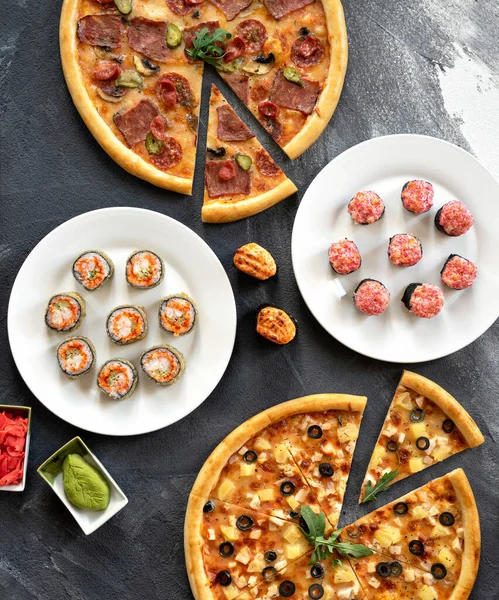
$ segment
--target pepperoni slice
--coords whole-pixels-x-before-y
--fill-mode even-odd
[[[274,119],[279,115],[280,109],[278,105],[273,102],[269,101],[262,101],[258,106],[259,111],[262,116]]]
[[[218,176],[221,181],[228,181],[232,179],[236,176],[236,171],[234,163],[231,161],[226,161],[220,169],[218,173]]]
[[[192,5],[188,4],[185,0],[165,0],[170,10],[176,15],[180,16],[184,16],[192,12]]]
[[[235,37],[230,40],[228,44],[226,45],[224,57],[223,59],[225,63],[231,62],[233,60],[239,57],[244,53],[246,49],[246,45],[245,40],[241,37]]]
[[[175,86],[172,82],[168,80],[164,80],[160,79],[157,83],[157,93],[165,109],[170,110],[176,106],[177,102],[177,92]]]
[[[121,72],[121,68],[116,62],[108,61],[102,61],[104,62],[99,62],[93,73],[93,78],[99,81],[104,81],[113,80],[117,79]]]
[[[174,85],[176,95],[176,102],[182,106],[194,107],[194,100],[189,82],[185,77],[177,73],[172,72],[162,75],[158,82],[158,86],[162,87],[166,84],[163,82],[168,82]],[[170,85],[167,89],[171,90]]]
[[[182,147],[176,139],[170,136],[166,136],[163,140],[163,150],[158,154],[151,154],[150,158],[154,165],[159,168],[164,170],[169,169],[177,165],[182,159],[183,154]]]
[[[241,37],[246,43],[246,50],[250,53],[255,53],[261,50],[263,44],[267,38],[267,31],[264,25],[259,21],[255,19],[248,19],[241,22],[237,27],[235,31],[235,35]]]
[[[166,120],[162,115],[157,115],[151,122],[150,129],[155,138],[159,140],[164,140],[168,137],[166,133],[169,126],[169,124]]]
[[[293,43],[291,51],[291,58],[296,65],[301,68],[305,68],[319,64],[324,59],[324,48],[320,40],[313,35],[308,35],[305,37],[300,37]]]
[[[269,177],[274,177],[278,176],[281,172],[280,168],[276,164],[265,150],[261,149],[257,151],[256,160],[256,166],[259,172],[263,175]]]

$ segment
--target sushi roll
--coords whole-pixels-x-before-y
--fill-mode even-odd
[[[379,220],[383,215],[385,211],[385,206],[379,195],[372,191],[359,191],[348,204],[348,212],[355,223],[364,225],[371,224]]]
[[[50,299],[45,312],[45,323],[52,330],[60,332],[68,332],[76,330],[81,324],[86,314],[86,304],[83,298],[76,292],[68,292],[55,295]]]
[[[162,259],[155,253],[149,250],[140,250],[134,252],[128,259],[126,265],[126,278],[129,285],[137,289],[150,289],[159,285],[164,277],[164,264]]]
[[[442,290],[437,285],[426,283],[412,283],[406,289],[402,297],[402,301],[408,310],[420,318],[430,319],[438,315],[442,309],[444,304],[444,298]]]
[[[365,279],[360,282],[355,291],[354,296],[354,302],[357,309],[368,316],[380,316],[386,309],[390,301],[390,294],[386,287],[379,281],[371,279]]]
[[[390,238],[388,249],[388,256],[393,265],[397,266],[408,267],[414,266],[421,260],[423,253],[421,241],[414,234],[398,234]]]
[[[114,265],[110,258],[102,252],[93,250],[89,250],[81,254],[73,263],[72,272],[76,280],[88,291],[94,291],[98,289],[111,279],[114,273]]]
[[[60,344],[57,349],[57,357],[59,366],[65,375],[72,379],[76,379],[88,373],[93,368],[96,358],[96,352],[94,346],[88,338],[84,337],[69,337]]]
[[[361,265],[361,255],[356,245],[353,241],[346,239],[332,243],[329,249],[328,256],[330,265],[334,272],[343,275],[351,273],[359,269]]]
[[[107,318],[106,327],[108,335],[111,341],[119,345],[127,345],[138,341],[142,339],[147,335],[148,329],[147,317],[142,307],[130,305],[122,305],[113,309]]]
[[[472,286],[477,276],[477,267],[473,262],[457,254],[451,254],[446,261],[441,271],[441,278],[443,283],[449,287],[456,290],[463,290]]]
[[[185,362],[182,353],[174,347],[167,345],[160,345],[152,348],[144,353],[141,358],[141,367],[146,375],[159,385],[164,386],[175,384],[180,378],[184,372],[185,368]]]
[[[197,321],[197,309],[192,299],[184,293],[170,295],[161,301],[159,307],[159,321],[161,328],[175,336],[185,335],[192,331]]]
[[[423,180],[410,180],[402,187],[401,198],[404,208],[413,213],[418,214],[422,214],[429,211],[433,207],[434,191],[432,184]]]
[[[102,392],[111,398],[117,400],[122,400],[130,397],[134,393],[138,383],[138,374],[134,365],[130,361],[123,359],[117,358],[106,361],[99,371],[97,378],[97,385]]]
[[[435,224],[438,230],[447,235],[453,237],[457,237],[463,235],[472,227],[474,220],[472,213],[467,208],[462,201],[454,200],[447,203],[436,212],[435,219]]]

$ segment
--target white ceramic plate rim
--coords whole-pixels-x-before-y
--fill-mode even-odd
[[[466,151],[444,140],[428,136],[413,134],[398,134],[373,138],[348,149],[339,155],[323,168],[310,185],[301,202],[295,218],[292,237],[292,257],[293,269],[299,290],[308,308],[324,329],[344,345],[368,357],[394,363],[409,363],[424,362],[441,358],[457,351],[476,340],[499,318],[499,309],[489,312],[491,317],[483,321],[481,326],[468,333],[466,342],[453,346],[451,342],[445,350],[432,350],[432,344],[428,344],[428,348],[424,355],[405,357],[403,351],[395,355],[383,352],[383,345],[372,344],[371,349],[360,347],[349,336],[341,333],[329,319],[319,313],[312,292],[309,288],[303,260],[299,253],[303,253],[304,243],[303,222],[307,212],[313,211],[314,193],[309,191],[323,183],[322,192],[327,194],[331,187],[324,187],[324,183],[331,185],[331,181],[325,181],[328,173],[340,167],[345,168],[347,164],[355,161],[355,157],[367,149],[372,155],[382,152],[384,145],[397,144],[403,151],[404,145],[418,143],[438,147],[441,152],[459,157],[479,174],[483,185],[495,191],[489,195],[499,200],[499,185],[493,176],[476,158]],[[499,255],[499,235],[494,240],[496,248],[495,256]],[[331,240],[346,236],[331,236]],[[357,167],[362,173],[362,163]],[[327,248],[325,254],[327,264]],[[436,199],[434,208],[438,205]],[[497,289],[497,279],[495,283]]]
[[[18,370],[30,390],[39,401],[55,414],[69,423],[88,431],[105,435],[118,436],[137,435],[159,430],[185,417],[198,407],[212,392],[218,384],[226,370],[231,357],[235,341],[237,322],[236,306],[232,288],[224,268],[215,254],[204,240],[188,227],[169,216],[146,209],[131,207],[109,207],[87,212],[77,216],[59,225],[45,236],[34,248],[25,260],[18,273],[11,291],[8,309],[8,318],[7,322],[10,347]],[[18,332],[14,317],[14,306],[18,301],[23,288],[26,284],[25,279],[32,267],[58,237],[69,231],[75,231],[84,226],[86,221],[96,218],[109,220],[119,219],[121,214],[134,218],[138,224],[142,218],[153,218],[161,221],[166,236],[169,228],[176,228],[188,244],[202,254],[210,264],[210,269],[216,270],[217,280],[222,283],[216,294],[224,298],[224,302],[228,309],[224,315],[227,333],[223,350],[217,356],[216,369],[212,364],[206,370],[210,385],[205,387],[205,393],[195,399],[189,398],[188,410],[172,419],[151,419],[149,426],[138,429],[128,428],[126,432],[114,430],[112,424],[108,427],[97,427],[82,423],[67,414],[63,415],[52,405],[49,396],[50,390],[32,377],[29,366],[22,359],[23,343],[27,342]],[[84,296],[85,291],[76,281],[72,287]],[[97,356],[97,367],[103,361]],[[95,378],[95,371],[86,377]],[[135,249],[131,240],[130,250]],[[165,338],[164,343],[173,343]],[[84,240],[81,246],[88,246]],[[169,257],[164,256],[166,264]],[[76,335],[81,334],[79,329]]]

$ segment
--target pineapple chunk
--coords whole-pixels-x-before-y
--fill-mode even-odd
[[[420,589],[419,596],[420,600],[437,600],[438,597],[437,594],[431,586],[429,587],[425,585]]]
[[[384,455],[386,451],[384,447],[380,445],[376,445],[376,446],[373,452],[370,463],[374,467],[378,466],[383,458]]]
[[[284,443],[280,443],[275,447],[274,452],[274,457],[277,463],[281,464],[284,463],[288,462],[289,458],[288,450],[287,449]]]
[[[220,529],[221,529],[223,536],[226,541],[230,541],[230,542],[238,540],[239,536],[239,530],[235,527],[223,525],[221,525]]]
[[[440,538],[445,537],[453,533],[452,529],[448,527],[443,526],[439,523],[436,523],[432,530],[431,535],[432,538]]]
[[[351,423],[347,423],[345,426],[338,428],[338,439],[341,444],[351,441],[356,441],[359,433],[358,429],[355,424]]]
[[[401,535],[400,530],[394,527],[386,526],[379,529],[375,532],[374,537],[383,548],[388,548],[394,544],[398,543],[401,539]]]
[[[457,558],[453,552],[447,548],[443,548],[437,555],[437,559],[446,567],[452,567],[457,563]]]
[[[416,506],[412,511],[412,517],[416,520],[422,520],[429,516],[429,514],[427,510],[426,510],[421,506]]]
[[[298,541],[302,539],[303,539],[303,535],[297,527],[293,525],[290,525],[286,530],[286,531],[283,536],[285,540],[291,544],[293,544]]]
[[[403,392],[401,393],[397,393],[395,398],[394,401],[394,405],[400,407],[404,408],[410,411],[413,409],[413,405],[411,397],[409,393],[407,392]]]
[[[409,469],[411,473],[415,473],[420,471],[424,469],[425,467],[424,463],[422,458],[414,458],[409,460]]]
[[[285,558],[289,561],[296,559],[303,555],[307,551],[308,547],[309,549],[308,542],[304,539],[295,543],[289,544],[285,544]]]
[[[341,584],[350,583],[355,581],[355,575],[351,570],[347,569],[339,569],[335,572],[334,579],[334,584]]]
[[[449,457],[450,453],[449,448],[446,446],[436,446],[433,450],[431,454],[432,458],[436,461],[439,462]]]
[[[258,495],[261,501],[261,502],[265,502],[274,500],[275,498],[275,491],[272,489],[263,489],[258,492]]]
[[[422,436],[426,436],[427,432],[426,425],[424,421],[423,422],[417,423],[412,423],[409,428],[412,436],[414,440]]]
[[[239,597],[238,600],[252,600],[252,597],[248,591],[245,591],[247,592],[243,592]]]
[[[256,451],[259,452],[272,449],[272,446],[266,439],[262,438],[257,438],[253,446]]]
[[[295,497],[296,496],[289,496],[288,498],[287,496],[287,501],[292,510],[296,510],[300,505],[300,504]]]
[[[223,592],[227,600],[232,600],[238,596],[240,592],[240,591],[236,586],[236,585],[232,583],[228,586],[223,588]]]
[[[254,560],[249,563],[248,568],[248,572],[253,573],[258,573],[260,574],[267,565],[267,564],[264,559],[263,555],[258,555]]]
[[[219,500],[224,501],[225,501],[235,488],[235,484],[230,480],[228,479],[224,479],[220,485],[218,489],[218,496]]]
[[[240,468],[240,476],[243,477],[248,477],[254,475],[255,471],[255,467],[251,464],[241,463]]]

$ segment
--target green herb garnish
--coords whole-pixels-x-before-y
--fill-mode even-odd
[[[200,30],[192,39],[193,47],[186,50],[187,53],[192,60],[200,59],[214,66],[220,66],[220,59],[224,54],[224,49],[217,45],[219,42],[224,43],[228,41],[232,37],[231,33],[221,28],[217,28],[212,34],[206,26]]]
[[[326,525],[326,518],[323,512],[317,515],[310,507],[303,505],[301,508],[301,514],[306,524],[308,531],[302,528],[300,528],[310,545],[314,547],[310,564],[314,564],[318,561],[323,561],[330,557],[335,551],[342,557],[351,557],[356,558],[373,555],[373,551],[362,544],[338,541],[338,538],[343,529],[334,530],[328,538],[324,537]],[[332,561],[332,568],[343,567],[341,560],[335,557]]]
[[[386,491],[392,482],[399,474],[398,468],[394,471],[391,471],[383,475],[374,486],[370,481],[367,482],[366,491],[363,499],[361,503],[367,503],[376,500],[376,495],[381,492]]]

